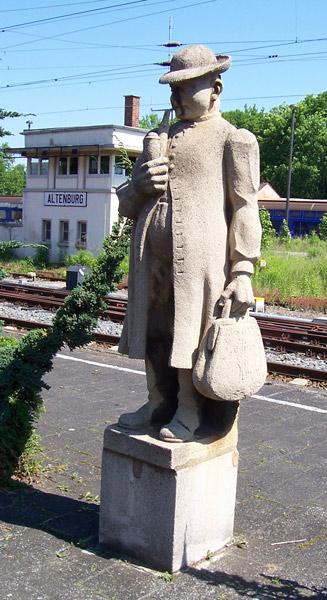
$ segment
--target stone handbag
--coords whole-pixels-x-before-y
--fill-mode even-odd
[[[244,315],[238,315],[230,318],[231,300],[227,300],[223,309],[221,317],[213,322],[202,339],[199,349],[198,357],[193,370],[193,383],[198,392],[207,397],[215,400],[238,401],[255,393],[261,388],[265,381],[267,373],[267,367],[263,343],[259,327],[254,317],[249,316],[248,312]]]

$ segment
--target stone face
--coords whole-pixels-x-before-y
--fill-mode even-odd
[[[173,572],[202,560],[209,550],[214,553],[222,548],[232,538],[237,474],[238,453],[236,448],[237,440],[237,424],[232,429],[223,439],[207,438],[198,442],[190,442],[183,444],[170,444],[155,438],[156,431],[129,434],[115,426],[110,426],[105,429],[102,469],[102,481],[100,519],[100,542],[135,557],[160,570]]]
[[[232,313],[244,314],[254,301],[250,278],[260,253],[261,229],[257,201],[259,182],[259,158],[258,145],[253,134],[243,129],[239,130],[222,118],[219,109],[219,96],[223,88],[219,74],[229,68],[230,56],[217,56],[208,48],[196,44],[179,50],[172,59],[169,72],[161,77],[160,83],[170,83],[172,107],[180,120],[169,127],[166,114],[158,129],[145,136],[143,152],[134,168],[132,180],[117,189],[120,213],[134,221],[129,274],[129,304],[119,349],[133,358],[145,358],[149,400],[147,408],[136,415],[122,416],[121,424],[133,428],[143,424],[146,412],[149,425],[168,407],[172,414],[162,427],[161,436],[167,442],[190,441],[201,424],[205,398],[212,396],[196,390],[192,382],[192,373],[202,338],[214,320],[221,318],[221,307],[228,299],[232,299]],[[223,369],[226,383],[233,378],[233,367]],[[232,394],[229,400],[238,399]]]

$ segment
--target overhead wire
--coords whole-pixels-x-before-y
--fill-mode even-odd
[[[100,71],[94,71],[83,73],[76,73],[71,75],[61,76],[40,80],[8,84],[0,87],[0,89],[5,89],[38,85],[41,83],[56,83],[62,81],[73,81],[79,79],[92,78],[96,79],[97,77],[102,76],[106,73],[108,75],[121,74],[130,75],[136,72],[129,69],[139,69],[145,67],[150,67],[154,66],[154,63],[142,63],[140,64],[132,64],[115,66],[103,65],[106,68]],[[300,60],[325,60],[327,57],[327,52],[322,51],[320,52],[292,54],[271,57],[267,56],[252,58],[242,58],[233,60],[233,64],[235,67],[246,66],[276,62],[292,62]],[[5,70],[8,72],[8,69],[2,69]],[[42,68],[47,69],[47,67]]]
[[[6,32],[10,30],[33,25],[38,24],[43,24],[48,22],[52,22],[62,20],[68,20],[73,17],[90,16],[90,13],[97,13],[110,10],[114,8],[118,8],[120,10],[127,6],[144,3],[150,0],[132,0],[121,4],[115,4],[97,8],[95,9],[90,9],[86,11],[80,11],[73,13],[66,13],[68,14],[54,16],[18,24],[6,26],[1,28],[1,32]],[[172,0],[165,0],[168,1],[174,1]]]
[[[53,39],[57,40],[61,42],[71,43],[71,39],[70,41],[60,39],[65,36],[92,30],[96,29],[110,25],[114,25],[125,22],[136,20],[169,12],[173,12],[179,10],[183,10],[197,6],[207,4],[215,3],[219,0],[202,0],[196,3],[188,4],[183,6],[171,8],[141,15],[136,15],[132,17],[127,17],[127,18],[91,26],[63,33],[58,35],[44,37],[39,35],[39,40],[46,40]],[[29,44],[35,43],[35,40],[27,42],[24,42],[3,48],[0,49],[1,50],[8,50],[12,48]],[[159,5],[167,2],[179,1],[177,0],[160,0]],[[82,41],[77,43],[83,43]]]
[[[64,7],[71,6],[75,6],[87,4],[93,4],[101,2],[105,2],[107,0],[86,0],[88,1],[83,1],[75,3],[69,3],[49,5],[32,6],[24,7],[13,9],[6,9],[0,10],[0,13],[5,13],[18,12],[36,10],[42,10],[52,8]]]

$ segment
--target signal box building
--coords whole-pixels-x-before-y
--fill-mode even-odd
[[[127,95],[125,103],[125,126],[112,125],[24,130],[25,148],[10,149],[10,152],[27,157],[27,174],[26,187],[23,193],[23,242],[27,244],[34,243],[43,243],[49,245],[51,253],[51,261],[55,262],[60,254],[67,253],[73,254],[84,248],[96,255],[101,251],[103,238],[110,233],[113,224],[118,218],[118,201],[115,189],[126,180],[126,174],[122,162],[121,148],[123,147],[133,163],[141,152],[146,130],[138,128],[139,110],[139,97]]]

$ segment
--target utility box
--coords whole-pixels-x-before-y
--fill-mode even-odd
[[[88,267],[80,265],[73,265],[67,268],[66,277],[66,290],[73,290],[76,286],[82,286],[85,275],[90,274],[92,270]]]

